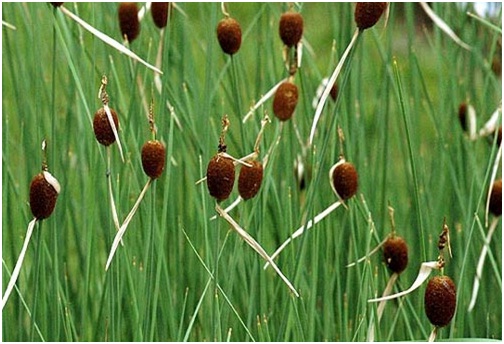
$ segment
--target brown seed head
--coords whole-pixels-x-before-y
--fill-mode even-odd
[[[231,192],[234,184],[235,174],[235,167],[231,159],[217,154],[210,161],[207,168],[207,185],[210,195],[220,201],[227,199]]]
[[[261,163],[256,160],[249,162],[252,166],[250,167],[243,165],[240,170],[238,182],[238,190],[241,197],[245,200],[252,198],[257,194],[260,188],[262,182],[263,176],[263,167]]]
[[[380,18],[387,6],[387,2],[358,2],[356,5],[354,16],[356,24],[360,31],[364,30],[371,27],[375,25]]]
[[[138,19],[138,8],[136,3],[130,3],[124,2],[119,4],[118,14],[119,24],[122,37],[126,36],[128,41],[131,42],[139,35],[140,29],[140,23]]]
[[[339,87],[337,83],[335,82],[332,87],[330,91],[330,95],[334,102],[335,101],[336,101],[339,91]]]
[[[294,12],[286,12],[281,15],[279,26],[279,31],[280,37],[286,46],[291,47],[297,45],[301,39],[303,31],[303,19],[300,13]]]
[[[39,220],[45,219],[51,215],[54,209],[59,191],[59,184],[55,178],[47,172],[41,172],[32,179],[30,187],[30,206],[33,216]],[[46,179],[49,178],[49,181]]]
[[[467,125],[467,104],[464,102],[462,102],[459,106],[458,112],[458,116],[461,126],[464,131],[466,131],[468,130]]]
[[[166,150],[164,145],[160,142],[156,140],[150,140],[143,145],[141,154],[143,170],[150,178],[155,179],[159,177],[164,170],[166,155]]]
[[[492,190],[490,195],[489,210],[496,216],[501,216],[502,212],[502,179],[498,179],[493,183]]]
[[[352,197],[356,194],[358,187],[358,175],[356,170],[353,164],[348,162],[344,162],[336,167],[333,171],[332,176],[332,180],[333,186],[339,196],[342,200],[346,200]]]
[[[405,269],[408,263],[408,248],[406,243],[404,239],[398,236],[394,236],[388,238],[384,244],[383,249],[383,253],[385,262],[389,269],[394,272],[399,274]]]
[[[424,301],[426,315],[431,323],[436,326],[441,327],[445,326],[450,322],[454,315],[456,306],[456,289],[452,280],[447,276],[436,276],[429,281],[425,292]]]
[[[273,102],[273,111],[276,117],[281,121],[285,121],[291,118],[292,116],[298,101],[298,90],[297,86],[289,81],[284,81],[278,88],[275,94]]]
[[[235,54],[239,50],[241,43],[242,34],[240,24],[234,19],[229,17],[223,19],[218,23],[217,30],[217,37],[220,45],[224,53],[231,55]]]
[[[103,145],[108,146],[115,142],[115,137],[108,119],[105,109],[102,106],[95,114],[93,122],[93,127],[96,139]],[[116,129],[118,129],[118,117],[115,111],[111,107],[110,110],[113,118]]]
[[[59,7],[64,3],[62,2],[51,2],[49,3],[55,7]]]
[[[151,12],[153,20],[156,26],[161,29],[165,27],[167,24],[168,16],[168,12],[170,4],[169,2],[152,2],[151,7]]]

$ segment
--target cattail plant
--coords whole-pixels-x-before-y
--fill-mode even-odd
[[[317,124],[319,120],[327,99],[334,85],[351,50],[352,49],[361,33],[375,25],[387,8],[388,10],[388,3],[384,2],[378,3],[358,2],[355,8],[354,17],[357,27],[357,28],[349,44],[345,50],[334,71],[329,79],[316,108],[308,142],[311,146],[315,135]]]
[[[274,260],[288,244],[294,239],[303,234],[305,230],[308,230],[323,219],[356,194],[358,189],[358,174],[355,166],[351,163],[346,161],[342,152],[341,152],[339,161],[330,168],[329,175],[329,182],[332,189],[336,195],[338,200],[299,228],[287,239],[277,249],[271,257]],[[343,135],[341,130],[339,130],[339,135],[341,147],[343,140]],[[264,269],[268,268],[268,263],[265,263]]]
[[[432,270],[440,270],[441,274],[432,278],[429,282],[425,292],[424,301],[426,315],[429,321],[435,326],[429,337],[429,341],[434,341],[436,337],[438,329],[447,325],[453,318],[456,306],[456,291],[453,281],[448,277],[443,275],[443,269],[445,265],[445,249],[452,257],[450,242],[449,229],[444,219],[443,228],[437,244],[439,254],[436,261],[426,262],[422,263],[417,277],[409,289],[392,295],[369,300],[367,302],[379,302],[391,300],[408,294],[412,292],[422,285],[429,277]]]
[[[126,47],[109,36],[100,31],[73,13],[64,6],[61,5],[64,3],[55,3],[52,5],[58,8],[61,12],[74,21],[90,33],[105,43],[109,45],[120,52],[124,54],[133,60],[139,62],[148,68],[160,74],[164,74],[161,70],[145,61],[132,51]],[[60,5],[54,5],[55,4],[62,4]]]
[[[145,173],[149,178],[146,183],[133,207],[118,230],[112,244],[108,259],[107,260],[105,269],[108,270],[118,246],[122,239],[129,225],[149,187],[154,180],[160,177],[165,167],[166,155],[166,149],[163,143],[157,140],[154,119],[153,106],[151,102],[149,114],[149,124],[153,139],[146,142],[142,147],[141,154],[142,167]]]
[[[167,24],[170,10],[170,3],[168,2],[152,2],[151,7],[151,13],[153,21],[158,28],[161,29],[165,28]]]
[[[289,10],[281,15],[279,23],[279,34],[281,39],[284,44],[283,54],[283,58],[290,75],[294,75],[301,65],[302,47],[301,40],[303,32],[303,28],[304,24],[302,15],[300,13],[294,12],[291,7]],[[292,49],[293,54],[290,53]]]
[[[462,128],[464,132],[468,134],[470,140],[473,140],[477,138],[476,125],[476,113],[474,107],[466,102],[462,102],[459,106],[458,111],[458,118]]]
[[[138,17],[138,8],[136,4],[137,3],[123,2],[119,4],[118,11],[118,15],[119,25],[122,37],[127,41],[131,43],[133,40],[137,38],[140,32],[140,23]]]
[[[225,17],[221,20],[219,22],[216,29],[217,37],[220,46],[224,53],[231,55],[237,53],[240,48],[242,39],[242,34],[241,27],[238,21],[230,16],[228,12],[226,11],[224,3],[222,3],[222,11]]]
[[[218,152],[210,161],[207,168],[207,174],[206,178],[209,194],[216,199],[216,204],[215,208],[218,214],[225,219],[247,244],[255,250],[261,257],[272,265],[275,271],[295,296],[299,297],[298,293],[289,280],[285,276],[258,242],[239,225],[220,205],[222,201],[228,198],[232,190],[234,183],[234,162],[239,163],[252,169],[253,165],[246,162],[247,157],[242,160],[235,159],[226,153],[225,135],[230,125],[228,118],[224,116],[222,122],[222,131],[219,139]],[[255,152],[251,154],[254,156]]]
[[[281,121],[285,121],[289,120],[292,116],[296,107],[298,100],[299,95],[297,87],[292,81],[290,77],[289,80],[282,83],[278,88],[275,93],[273,101],[273,111],[276,117]]]
[[[7,302],[19,275],[22,265],[36,222],[48,218],[53,212],[56,204],[57,198],[61,190],[58,180],[49,172],[46,160],[46,141],[42,141],[42,151],[43,155],[42,170],[39,174],[35,175],[30,184],[29,202],[31,211],[34,217],[29,223],[23,245],[14,269],[2,299],[2,310]]]

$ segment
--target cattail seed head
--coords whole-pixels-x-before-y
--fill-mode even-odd
[[[260,188],[262,182],[263,176],[263,167],[261,163],[256,160],[249,162],[252,166],[251,167],[243,165],[240,170],[238,182],[238,190],[241,197],[245,200],[252,198],[257,194]]]
[[[450,322],[454,315],[456,306],[456,289],[452,280],[447,276],[437,276],[430,279],[426,288],[424,299],[425,312],[430,322],[437,327],[441,327],[445,326]]]
[[[490,196],[489,207],[490,212],[491,212],[496,216],[501,216],[502,212],[502,179],[501,179],[494,181],[492,188]]]
[[[228,198],[233,188],[235,177],[235,167],[233,161],[229,158],[225,157],[220,154],[216,154],[210,161],[207,168],[207,185],[210,195],[220,201],[224,200]]]
[[[93,122],[93,127],[96,139],[103,145],[108,146],[115,142],[115,137],[111,126],[108,119],[105,109],[102,106],[95,114]],[[119,125],[117,113],[111,107],[110,110],[116,129],[118,129],[118,123]]]
[[[223,19],[218,23],[217,28],[217,37],[222,50],[227,54],[232,55],[236,53],[239,49],[241,45],[241,41],[242,35],[240,24],[233,18],[228,17]]]
[[[30,206],[33,216],[39,220],[45,219],[51,215],[54,209],[58,195],[60,191],[60,186],[57,180],[47,171],[43,171],[35,176],[31,181],[30,190]]]
[[[170,4],[169,2],[152,2],[151,7],[151,14],[154,22],[156,26],[160,29],[166,27],[168,19],[168,12]]]
[[[145,143],[142,148],[141,154],[142,162],[142,166],[144,171],[150,178],[155,179],[159,177],[164,170],[166,155],[166,151],[165,147],[162,143],[157,140],[150,140]]]
[[[279,31],[280,37],[286,46],[291,47],[297,45],[301,39],[303,32],[303,19],[300,13],[294,12],[286,12],[281,15],[279,26]]]
[[[402,272],[406,267],[408,263],[408,248],[406,243],[404,239],[398,236],[394,236],[388,238],[385,242],[383,248],[383,253],[385,262],[389,269],[394,272],[398,274]]]
[[[356,194],[358,187],[358,175],[355,167],[352,163],[346,162],[342,162],[336,164],[331,170],[330,176],[333,189],[342,200],[346,200],[352,197]]]
[[[131,42],[139,35],[140,29],[140,23],[138,19],[138,8],[136,3],[123,2],[119,4],[118,14],[119,24],[122,37],[126,36],[128,41]]]
[[[364,30],[371,27],[375,25],[380,18],[387,6],[387,2],[358,2],[356,5],[354,16],[355,21],[360,31]]]
[[[49,3],[55,7],[59,7],[64,3],[62,2],[51,2]]]
[[[339,85],[335,82],[332,87],[330,91],[330,95],[333,101],[336,101],[339,91]]]
[[[273,103],[273,111],[276,117],[281,121],[285,121],[291,118],[292,116],[298,101],[298,89],[296,85],[289,81],[284,81],[278,88],[275,93]]]
[[[466,131],[468,130],[467,123],[467,104],[464,102],[463,102],[459,105],[458,114],[459,121],[463,130]]]

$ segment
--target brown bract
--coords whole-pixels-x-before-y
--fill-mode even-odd
[[[233,188],[235,177],[235,167],[232,160],[217,153],[210,161],[207,168],[207,185],[210,195],[220,201],[224,200],[228,198]]]
[[[447,276],[436,276],[429,281],[425,292],[424,300],[425,312],[430,322],[434,325],[440,327],[446,326],[451,320],[453,318],[456,306],[456,289],[452,280]]]
[[[273,102],[273,111],[276,117],[283,121],[289,120],[292,116],[298,101],[298,89],[296,85],[288,81],[284,81],[278,88],[275,94]]]
[[[96,139],[103,145],[108,146],[115,142],[115,137],[111,126],[108,119],[106,112],[104,108],[100,108],[95,114],[93,122],[93,127]],[[111,107],[110,109],[111,113],[116,129],[118,129],[118,117],[115,111]]]
[[[164,169],[165,164],[166,150],[164,145],[160,142],[156,140],[150,140],[145,143],[142,148],[141,154],[142,162],[142,166],[144,171],[150,178],[155,179],[159,177],[162,173]]]
[[[140,23],[138,19],[138,8],[136,3],[123,2],[119,4],[118,14],[119,24],[122,37],[126,36],[128,41],[131,42],[139,35],[140,29]]]
[[[30,187],[30,205],[31,211],[34,217],[40,220],[44,219],[50,216],[54,209],[56,202],[58,194],[57,190],[46,180],[43,173],[39,173],[32,179]]]
[[[169,2],[152,2],[151,7],[151,14],[154,22],[157,27],[161,29],[165,27],[167,24],[168,16],[168,12],[170,4]]]
[[[501,216],[502,212],[502,179],[499,179],[494,182],[490,196],[489,209],[495,216]]]
[[[236,53],[239,49],[241,45],[242,34],[240,24],[234,19],[229,17],[223,19],[218,23],[217,30],[217,37],[220,45],[223,51],[227,54],[232,55]]]
[[[383,249],[383,253],[385,262],[389,269],[394,272],[399,274],[405,269],[408,263],[408,248],[406,243],[404,239],[398,236],[389,237],[384,244]]]
[[[262,182],[263,176],[263,167],[261,163],[257,161],[248,161],[252,165],[251,167],[244,165],[241,167],[238,182],[238,190],[241,197],[245,200],[252,198],[257,194],[260,188]]]
[[[356,5],[354,16],[357,26],[361,31],[371,27],[375,25],[380,18],[387,6],[387,2],[358,2]]]
[[[301,39],[303,32],[303,18],[299,13],[295,12],[287,12],[282,14],[279,25],[279,31],[280,37],[286,46],[291,47],[297,45]]]
[[[332,177],[332,181],[334,188],[339,196],[342,200],[346,200],[350,198],[356,194],[358,187],[358,175],[356,170],[353,164],[348,162],[344,162],[336,167],[333,172]]]

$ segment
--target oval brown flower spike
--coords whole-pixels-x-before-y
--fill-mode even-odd
[[[424,300],[425,312],[430,322],[437,327],[441,327],[445,326],[450,322],[454,315],[456,306],[456,289],[452,280],[447,276],[434,276],[428,283],[425,293]]]
[[[352,197],[356,194],[358,187],[358,175],[354,165],[348,162],[343,162],[334,168],[332,175],[332,183],[334,189],[342,200],[346,200]]]
[[[238,190],[241,197],[245,200],[252,198],[257,194],[260,188],[262,182],[263,176],[263,165],[259,162],[254,160],[247,162],[252,165],[251,167],[244,165],[241,167],[238,182]]]
[[[38,220],[44,219],[50,216],[53,212],[60,189],[58,181],[48,172],[45,171],[38,174],[32,179],[30,187],[30,206],[33,216]]]
[[[156,26],[160,29],[166,27],[168,19],[168,12],[170,4],[169,2],[152,2],[151,7],[151,14],[154,22]]]
[[[502,179],[499,179],[494,182],[490,196],[489,209],[495,216],[501,216],[502,212]]]
[[[380,18],[387,6],[387,2],[358,2],[356,5],[354,16],[356,24],[360,31],[364,30],[371,27],[375,25]]]
[[[218,23],[217,28],[217,37],[222,50],[227,54],[232,55],[236,53],[239,49],[241,45],[241,41],[242,35],[240,24],[233,18],[228,17],[223,19]]]
[[[273,104],[273,111],[275,115],[279,120],[284,121],[289,120],[292,116],[298,101],[298,89],[296,85],[289,81],[285,81],[280,85],[275,93]]]
[[[98,140],[98,142],[105,146],[108,146],[115,142],[115,137],[111,126],[108,120],[108,118],[105,110],[102,106],[95,114],[93,122],[93,127],[96,139]],[[110,110],[116,129],[118,129],[118,123],[119,125],[117,113],[111,107]]]
[[[210,195],[220,201],[222,201],[228,198],[233,188],[235,177],[235,166],[232,159],[225,157],[218,153],[210,160],[207,169],[207,185]]]
[[[159,177],[162,173],[164,169],[165,164],[166,150],[164,145],[160,141],[156,140],[150,140],[145,143],[142,148],[141,156],[142,160],[142,166],[144,171],[150,178],[155,179]]]
[[[405,241],[402,237],[396,236],[390,236],[385,242],[383,248],[383,253],[385,262],[388,268],[395,273],[400,274],[406,267],[408,263],[408,249],[407,245]]]
[[[291,47],[297,45],[301,39],[303,32],[303,18],[299,13],[295,12],[286,12],[281,15],[279,26],[279,31],[280,37],[286,46]]]
[[[126,36],[128,41],[131,42],[139,35],[140,29],[140,23],[138,19],[138,8],[136,4],[137,3],[123,2],[119,4],[118,14],[119,24],[122,37]]]

